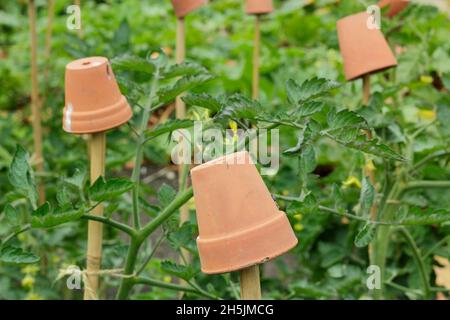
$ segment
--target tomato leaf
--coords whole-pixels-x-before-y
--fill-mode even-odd
[[[89,191],[90,199],[97,202],[101,202],[115,198],[132,189],[134,185],[130,180],[123,178],[116,178],[105,181],[103,177],[99,177],[91,187],[90,185]]]
[[[6,246],[0,249],[0,262],[2,262],[10,264],[31,264],[36,263],[40,261],[40,257],[37,256],[32,253],[27,252],[23,251],[23,249],[17,247],[11,246]]]
[[[354,242],[355,246],[361,248],[366,246],[372,241],[375,236],[376,232],[376,225],[372,223],[368,222],[363,227],[358,233],[355,238]]]

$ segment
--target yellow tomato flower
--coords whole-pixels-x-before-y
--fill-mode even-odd
[[[41,296],[35,293],[31,292],[30,293],[29,292],[25,298],[25,300],[43,300],[45,299]]]
[[[35,279],[34,277],[30,275],[26,275],[22,280],[21,283],[24,288],[28,288],[29,289],[33,287],[35,283]]]
[[[167,283],[171,283],[172,282],[172,278],[170,276],[166,276],[163,278],[163,282]]]
[[[373,172],[377,169],[376,168],[372,160],[369,160],[366,162],[365,169],[368,173],[369,172]]]
[[[434,121],[436,118],[436,112],[432,110],[429,110],[421,109],[418,111],[418,115],[421,120],[428,121]]]
[[[302,219],[303,215],[300,213],[293,215],[293,218],[296,220],[300,221]]]
[[[21,269],[21,272],[25,274],[34,275],[39,271],[39,267],[36,265],[27,265]]]
[[[289,195],[289,191],[287,190],[283,190],[282,193],[282,195],[287,196]]]
[[[431,84],[433,82],[433,78],[430,76],[423,75],[420,77],[420,81],[423,83],[427,84]]]
[[[343,183],[343,187],[346,188],[354,186],[360,189],[362,186],[362,185],[359,179],[354,176],[349,176]]]
[[[296,223],[294,226],[294,230],[299,232],[303,230],[304,228],[302,224],[300,223]]]

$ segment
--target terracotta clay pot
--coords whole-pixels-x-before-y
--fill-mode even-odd
[[[202,6],[206,4],[208,2],[205,0],[172,0],[172,4],[174,8],[175,12],[175,14],[178,18],[182,18],[184,17],[191,12]]]
[[[246,13],[249,14],[267,14],[273,11],[273,1],[271,0],[246,0],[245,9]]]
[[[396,59],[381,31],[378,29],[368,29],[367,22],[370,16],[365,12],[345,17],[337,22],[337,30],[340,49],[344,63],[344,72],[347,80],[352,80],[367,74],[378,72],[397,65]]]
[[[65,105],[63,114],[63,129],[68,132],[73,133],[89,133],[100,132],[117,127],[127,122],[132,116],[132,112],[125,97],[121,94],[109,62],[107,58],[101,57],[90,57],[72,61],[66,66],[65,81]]]
[[[199,251],[202,271],[208,274],[214,274],[234,271],[265,262],[282,254],[295,247],[298,242],[285,214],[278,209],[256,168],[247,152],[238,152],[210,161],[191,170],[199,231],[197,242]]]
[[[405,9],[408,5],[409,0],[381,0],[378,4],[379,7],[382,8],[389,6],[389,10],[387,11],[386,15],[391,18],[393,17]]]

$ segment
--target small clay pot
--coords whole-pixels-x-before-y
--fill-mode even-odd
[[[214,274],[230,272],[265,262],[278,256],[295,247],[298,242],[285,214],[279,210],[247,152],[238,152],[210,161],[191,170],[199,231],[197,242],[200,257],[202,272],[209,274]]]
[[[409,0],[381,0],[378,4],[379,7],[382,8],[389,6],[389,9],[386,14],[390,19],[405,9],[408,5]]]
[[[273,11],[273,1],[271,0],[246,0],[245,9],[246,13],[249,14],[267,14]]]
[[[73,133],[89,133],[100,132],[117,127],[127,122],[132,116],[132,111],[125,97],[121,94],[109,62],[107,58],[101,57],[90,57],[72,61],[66,66],[65,81],[65,105],[63,115],[63,129],[68,132]]]
[[[337,29],[339,44],[344,63],[344,72],[347,80],[352,80],[367,74],[375,73],[397,65],[396,59],[381,31],[375,28],[371,29],[366,25],[369,18],[369,14],[365,12],[357,14],[345,17],[337,22]]]
[[[172,0],[172,4],[174,8],[175,12],[175,14],[178,18],[182,18],[184,17],[191,12],[204,5],[206,5],[207,1],[208,0]]]

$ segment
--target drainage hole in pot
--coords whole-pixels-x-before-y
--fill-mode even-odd
[[[84,66],[89,65],[92,63],[89,61],[85,61],[87,62],[83,62],[82,65],[86,65]]]

